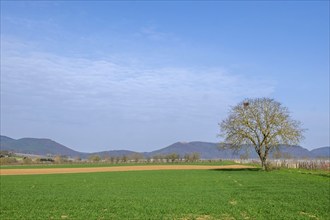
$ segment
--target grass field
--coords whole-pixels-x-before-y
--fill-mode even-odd
[[[329,176],[313,174],[303,174],[296,171],[285,170],[266,172],[251,170],[238,170],[234,171],[216,170],[180,170],[178,171],[140,171],[105,173],[63,174],[16,176],[0,176],[1,208],[0,219],[201,219],[330,219],[330,180]]]

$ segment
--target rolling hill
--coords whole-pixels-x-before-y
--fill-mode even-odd
[[[311,150],[311,153],[315,156],[313,157],[320,158],[329,158],[330,156],[330,147],[320,147],[322,148],[318,148]]]
[[[51,155],[64,155],[70,157],[77,157],[86,158],[91,155],[96,154],[102,156],[106,155],[117,156],[129,155],[137,152],[125,150],[115,150],[98,152],[88,153],[79,152],[72,149],[49,139],[29,138],[24,138],[15,140],[15,139],[5,136],[0,136],[0,149],[3,150],[10,151],[18,153],[36,155],[44,155],[42,156]]]
[[[167,147],[148,153],[148,156],[152,156],[161,154],[165,154],[176,153],[182,156],[186,154],[195,153],[195,152],[200,153],[201,158],[206,159],[228,158],[234,158],[238,156],[239,158],[239,155],[235,155],[232,151],[228,150],[219,150],[219,143],[201,142],[195,141],[197,142],[178,142],[171,145]]]
[[[0,136],[0,146],[1,150],[6,150],[18,153],[41,155],[65,155],[71,157],[77,157],[86,158],[93,154],[97,154],[101,156],[107,155],[116,156],[130,155],[138,152],[123,150],[114,150],[89,153],[84,153],[76,151],[54,141],[49,139],[27,138],[16,139],[4,136]],[[196,142],[178,142],[164,148],[150,152],[140,153],[147,157],[151,157],[155,155],[164,155],[172,153],[176,153],[182,156],[192,153],[199,153],[202,159],[230,159],[239,158],[243,155],[248,155],[249,158],[259,158],[252,147],[248,148],[248,154],[243,150],[235,154],[232,150],[219,150],[219,143],[215,143],[195,141]],[[324,147],[315,149],[310,151],[300,146],[280,146],[281,154],[279,155],[283,158],[330,158],[330,147]]]
[[[176,153],[182,156],[187,153],[192,153],[196,152],[200,153],[201,158],[206,159],[212,159],[225,158],[232,159],[239,158],[243,155],[247,155],[250,158],[259,158],[255,151],[253,147],[248,147],[247,150],[242,150],[235,153],[231,150],[219,150],[219,143],[197,142],[178,142],[167,147],[149,153],[150,157],[151,156],[159,154],[163,154]],[[283,158],[317,158],[321,157],[325,158],[329,158],[329,151],[330,147],[320,148],[310,151],[300,146],[286,146],[282,145],[284,146],[280,146],[280,152],[281,152],[280,156]],[[271,157],[275,156],[272,152],[270,156]]]
[[[16,140],[5,136],[1,136],[0,139],[1,145],[0,143],[1,150],[5,150],[12,151],[18,153],[30,154],[41,155],[64,155],[72,157],[78,156],[82,156],[85,154],[71,149],[52,140],[48,139],[28,138],[24,138]]]

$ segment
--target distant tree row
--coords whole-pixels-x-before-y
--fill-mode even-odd
[[[72,158],[62,155],[51,156],[45,157],[37,157],[19,156],[7,151],[0,151],[0,165],[9,164],[39,164],[52,163],[56,164],[71,163],[109,163],[113,164],[118,163],[164,163],[187,162],[196,162],[200,160],[200,154],[196,152],[183,155],[180,155],[176,153],[162,154],[157,154],[146,158],[143,154],[139,153],[134,153],[129,155],[113,156],[109,154],[104,155],[92,154],[86,159],[79,156]]]
[[[164,154],[158,154],[151,157],[144,157],[144,155],[140,153],[135,153],[128,155],[116,156],[112,156],[108,154],[102,157],[96,154],[94,154],[88,157],[88,161],[91,162],[95,163],[100,162],[117,163],[121,163],[136,162],[134,163],[145,162],[149,163],[152,162],[168,162],[166,163],[173,162],[195,162],[199,160],[200,160],[200,154],[195,152],[193,153],[183,155],[185,156],[180,156],[180,155],[176,153]],[[76,158],[76,160],[82,160],[77,158]]]

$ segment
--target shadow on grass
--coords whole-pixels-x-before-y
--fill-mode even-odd
[[[325,173],[321,172],[323,173],[314,172],[310,172],[306,171],[307,172],[298,172],[301,174],[309,175],[313,175],[325,177],[330,178],[330,171],[329,173]]]
[[[241,168],[237,169],[233,168],[234,169],[227,169],[218,168],[214,169],[211,169],[209,170],[216,171],[228,172],[239,171],[262,171],[262,169],[260,168]]]

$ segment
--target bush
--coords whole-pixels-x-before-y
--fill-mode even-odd
[[[18,162],[17,161],[16,158],[12,157],[1,157],[0,160],[0,165],[14,164]]]
[[[22,161],[24,165],[25,164],[31,164],[32,163],[32,159],[28,157],[24,157]]]

